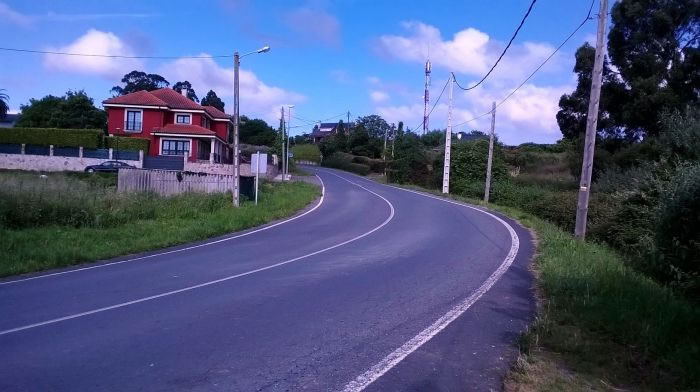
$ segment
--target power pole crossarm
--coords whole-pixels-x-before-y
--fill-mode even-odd
[[[591,187],[592,173],[594,158],[595,141],[596,137],[603,68],[604,64],[604,43],[608,10],[608,0],[601,0],[598,18],[597,36],[594,67],[592,77],[592,81],[587,120],[584,149],[584,154],[581,174],[576,216],[575,235],[577,239],[584,240],[586,232],[588,208]]]

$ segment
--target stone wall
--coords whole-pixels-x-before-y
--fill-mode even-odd
[[[229,164],[223,164],[199,162],[185,162],[184,171],[213,174],[229,175],[233,175],[233,165]],[[260,176],[263,178],[272,179],[277,175],[277,167],[268,163],[266,174]],[[254,176],[251,172],[251,165],[243,162],[240,166],[240,176]]]
[[[15,154],[14,154],[0,153],[0,168],[5,169],[30,170],[41,171],[84,171],[86,166],[93,165],[97,165],[110,159],[53,156]],[[123,162],[138,168],[142,168],[142,161],[136,161],[126,160]]]

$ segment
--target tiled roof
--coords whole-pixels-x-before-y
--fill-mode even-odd
[[[103,104],[123,104],[132,105],[155,106],[167,106],[167,103],[146,90],[142,90],[124,95],[111,98],[104,101],[103,100]]]
[[[202,106],[196,103],[174,90],[169,88],[162,88],[149,92],[153,95],[166,103],[169,108],[174,109],[180,109],[203,110]]]
[[[116,104],[131,105],[154,106],[165,106],[171,109],[198,110],[205,110],[212,118],[230,118],[230,116],[219,110],[210,106],[203,106],[196,103],[174,90],[169,88],[162,88],[157,90],[149,91],[143,90],[128,94],[111,98],[103,101],[103,104]]]
[[[205,111],[212,117],[214,118],[229,119],[232,117],[231,116],[221,111],[217,108],[212,106],[202,106]]]
[[[197,135],[210,136],[214,136],[217,134],[215,132],[203,127],[197,125],[185,124],[168,124],[162,127],[157,127],[153,129],[152,133],[167,133],[180,134]]]

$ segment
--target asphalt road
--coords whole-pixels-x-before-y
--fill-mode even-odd
[[[452,391],[501,389],[503,375],[516,356],[515,341],[533,315],[532,278],[528,268],[533,249],[529,233],[507,218],[404,190],[381,185],[347,173],[319,169],[315,171],[325,186],[325,195],[302,215],[263,229],[201,243],[125,258],[83,269],[54,271],[35,277],[0,281],[0,391],[286,391],[291,390]]]

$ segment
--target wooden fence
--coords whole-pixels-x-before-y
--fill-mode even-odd
[[[145,169],[120,168],[118,175],[118,192],[154,192],[160,195],[170,195],[188,192],[196,192],[209,193],[226,192],[231,190],[233,186],[233,176],[229,175],[181,172],[176,171]]]

